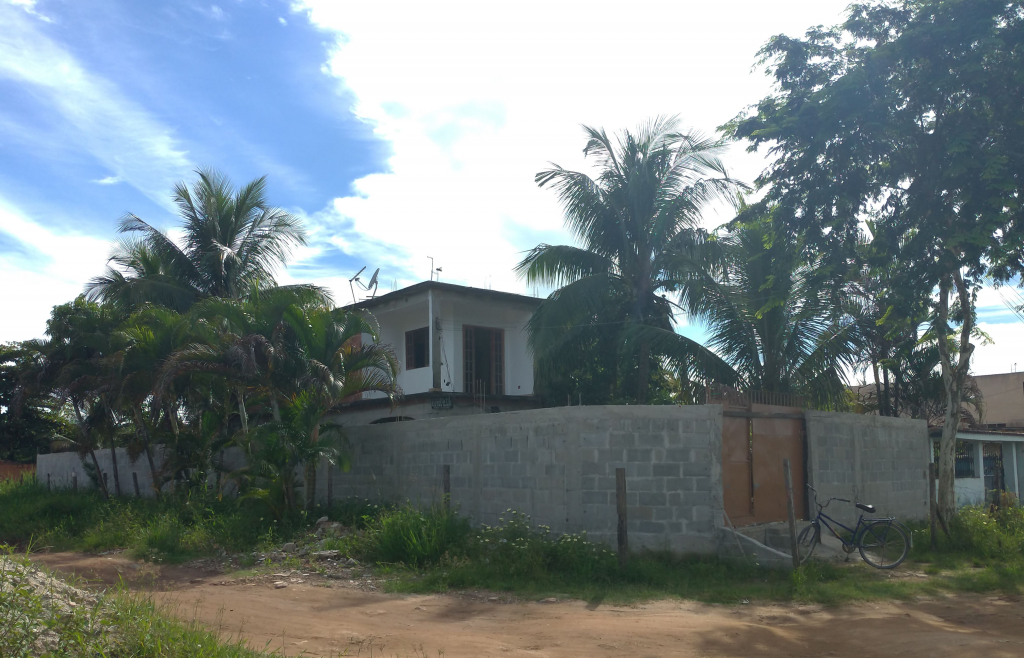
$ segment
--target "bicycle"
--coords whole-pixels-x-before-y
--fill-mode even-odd
[[[821,528],[823,524],[842,544],[842,548],[848,555],[857,549],[866,563],[878,569],[892,569],[900,565],[908,556],[911,545],[910,535],[894,517],[874,518],[866,518],[862,513],[853,529],[825,514],[824,509],[833,501],[852,503],[859,509],[868,514],[874,514],[876,510],[874,506],[836,497],[829,498],[824,504],[818,502],[816,490],[808,483],[807,488],[813,493],[813,501],[818,509],[815,519],[801,531],[797,539],[797,548],[801,565],[807,561],[821,540]],[[849,536],[849,540],[840,535],[832,524],[844,530]]]

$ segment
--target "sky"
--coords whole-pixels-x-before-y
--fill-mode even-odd
[[[175,217],[169,194],[175,182],[193,180],[196,167],[216,167],[238,184],[266,174],[271,202],[305,219],[311,242],[294,253],[281,282],[312,281],[332,289],[339,303],[351,300],[348,281],[360,268],[379,269],[382,292],[428,279],[432,259],[443,281],[536,295],[511,271],[525,251],[540,243],[568,243],[553,193],[537,188],[532,177],[553,162],[571,168],[585,167],[581,123],[620,131],[658,115],[679,115],[684,125],[708,134],[771,91],[769,81],[756,63],[758,49],[774,34],[800,35],[811,26],[838,23],[849,0],[618,1],[350,2],[335,0],[222,0],[217,3],[114,0],[0,0],[0,281],[0,341],[40,337],[51,307],[73,298],[105,267],[120,216],[130,211],[174,235]],[[1024,325],[1003,303],[1007,292],[988,288],[979,297],[981,327],[994,341],[975,351],[976,375],[1024,369]],[[766,164],[764,156],[733,145],[724,157],[733,176],[750,183]],[[704,215],[710,229],[731,219],[729,205],[719,203]],[[698,339],[703,331],[682,321],[681,331]]]

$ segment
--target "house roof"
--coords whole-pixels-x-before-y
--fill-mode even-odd
[[[1004,441],[1016,442],[1024,441],[1024,429],[1020,428],[1011,428],[1004,430],[995,430],[969,428],[965,429],[958,429],[957,434],[957,438],[961,440],[977,440],[998,442],[1000,436]],[[929,435],[933,438],[940,437],[942,432],[942,426],[938,426],[929,429]]]
[[[388,303],[402,300],[407,297],[431,291],[450,293],[466,297],[474,297],[491,301],[510,303],[536,307],[541,303],[541,299],[533,297],[500,291],[464,286],[436,281],[425,281],[370,299],[354,304],[347,305],[343,308],[356,309],[368,309],[381,306]]]

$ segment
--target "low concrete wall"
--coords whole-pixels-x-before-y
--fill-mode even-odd
[[[94,486],[87,473],[85,464],[93,465],[91,457],[80,457],[76,452],[66,452],[37,455],[36,475],[40,483],[55,488],[71,488],[76,473],[78,488],[88,489]],[[133,472],[137,478],[139,486],[139,494],[144,497],[154,497],[151,471],[145,455],[140,455],[136,461],[132,462],[125,448],[117,448],[117,469],[122,495],[135,496]],[[113,474],[113,461],[109,448],[95,451],[100,471],[105,474],[108,490],[111,494],[115,494],[115,482]],[[228,469],[241,467],[243,460],[243,452],[237,448],[229,448],[222,453],[223,465]],[[157,445],[152,447],[155,464],[159,468],[163,462],[163,446]],[[224,480],[224,492],[230,495],[234,493],[233,483]],[[215,484],[216,476],[212,473],[208,478],[211,486]],[[171,488],[171,483],[165,483],[162,490],[167,491]]]
[[[353,461],[349,472],[333,471],[333,497],[351,496],[429,504],[441,500],[442,465],[450,464],[452,503],[479,523],[495,525],[509,508],[529,514],[534,524],[550,526],[553,533],[587,532],[593,540],[614,543],[616,534],[615,468],[626,468],[629,537],[631,547],[666,548],[683,552],[714,552],[717,526],[721,524],[721,406],[610,406],[566,407],[347,428]],[[318,498],[326,498],[326,468],[322,468],[318,483]]]
[[[817,489],[820,501],[833,496],[875,505],[879,516],[893,516],[904,521],[928,518],[928,486],[927,475],[931,444],[928,437],[926,422],[922,420],[839,413],[808,411],[806,415],[808,482]],[[860,512],[851,505],[833,502],[826,512],[842,522],[855,522]],[[808,508],[812,515],[817,511],[812,507]]]

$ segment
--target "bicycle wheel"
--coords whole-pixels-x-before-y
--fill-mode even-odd
[[[820,526],[816,523],[811,523],[802,530],[797,538],[797,546],[799,550],[799,558],[800,564],[805,563],[811,556],[820,541]]]
[[[858,544],[860,553],[865,562],[871,566],[880,569],[893,569],[903,562],[909,553],[910,547],[910,539],[901,528],[893,522],[888,520],[879,520],[868,523],[862,532]]]

